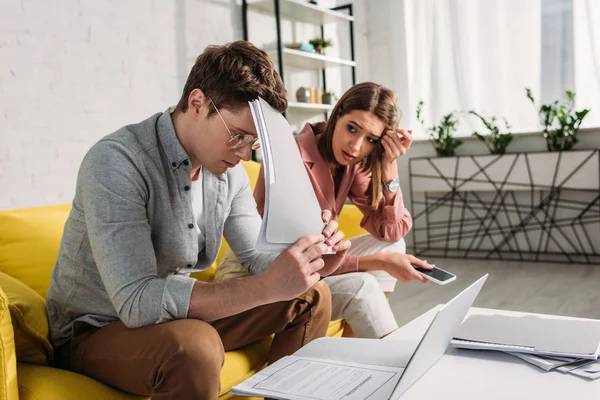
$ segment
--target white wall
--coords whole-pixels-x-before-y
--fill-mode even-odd
[[[186,77],[195,58],[207,45],[241,39],[241,8],[232,0],[183,0],[169,1],[127,0],[64,0],[51,2],[42,0],[1,0],[0,9],[0,209],[70,202],[74,194],[77,169],[87,149],[100,138],[126,124],[139,121],[177,102]]]

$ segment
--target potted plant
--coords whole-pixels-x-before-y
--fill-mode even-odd
[[[507,148],[513,138],[511,132],[501,133],[499,127],[496,123],[496,117],[492,116],[490,120],[488,120],[476,112],[472,110],[469,113],[476,116],[484,125],[490,133],[483,135],[475,131],[472,136],[474,136],[486,145],[491,154],[505,154]],[[510,129],[508,122],[503,118],[506,129]]]
[[[454,138],[454,136],[458,122],[456,115],[452,112],[442,117],[439,125],[435,125],[429,128],[425,128],[425,123],[421,116],[424,101],[420,101],[416,111],[417,115],[417,118],[431,138],[435,149],[438,156],[442,157],[455,156],[455,149],[464,143],[461,140]]]
[[[325,48],[332,46],[332,42],[329,40],[325,39],[322,37],[317,37],[309,41],[309,45],[310,43],[318,53],[323,55],[324,53]]]
[[[565,93],[566,101],[563,103],[557,100],[550,104],[540,104],[539,111],[540,120],[543,125],[543,135],[546,141],[548,151],[559,151],[570,150],[578,142],[577,135],[580,126],[583,120],[590,110],[589,109],[575,110],[575,102],[576,94],[568,89]],[[535,106],[535,102],[531,90],[526,87],[526,95]]]
[[[322,103],[325,104],[333,104],[335,101],[336,100],[336,96],[334,92],[329,92],[331,91],[324,90],[322,96]]]

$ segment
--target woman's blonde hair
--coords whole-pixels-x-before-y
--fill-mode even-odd
[[[322,134],[318,142],[318,149],[325,161],[337,164],[333,151],[333,135],[338,119],[355,110],[371,112],[383,122],[386,130],[397,130],[400,118],[400,113],[396,105],[396,94],[391,90],[373,82],[364,82],[351,87],[340,99],[334,108]],[[379,204],[382,190],[382,159],[384,150],[381,144],[377,143],[372,153],[361,162],[363,171],[371,171],[371,179],[366,194],[373,209],[377,209]]]

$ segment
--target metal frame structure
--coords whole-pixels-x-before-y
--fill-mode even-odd
[[[456,157],[454,171],[442,170],[435,164],[436,158],[413,158],[409,163],[411,206],[414,224],[412,230],[413,252],[416,256],[484,259],[589,264],[600,264],[600,149],[567,152],[581,157],[577,160],[564,160],[563,153],[559,153],[555,164],[548,162],[546,168],[554,168],[551,175],[544,171],[547,176],[552,176],[550,184],[539,184],[531,165],[531,158],[545,155],[540,153],[512,153],[505,156],[515,156],[507,170],[496,170],[492,178],[490,171],[502,156],[488,157],[485,164],[475,156]],[[582,167],[591,172],[598,171],[598,182],[586,181],[581,185]],[[461,161],[477,166],[477,170],[468,176],[457,172]],[[422,166],[431,166],[426,173],[414,171],[412,163]],[[468,190],[469,185],[490,187],[487,191]],[[423,187],[432,186],[435,190],[412,190],[419,184]],[[514,168],[518,161],[522,169]],[[577,175],[578,183],[573,182]],[[446,191],[440,190],[445,185]]]

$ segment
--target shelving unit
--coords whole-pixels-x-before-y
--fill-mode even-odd
[[[351,68],[353,86],[356,82],[356,63],[354,55],[354,27],[353,4],[348,4],[329,9],[311,4],[306,0],[242,0],[242,8],[244,39],[249,41],[249,30],[248,15],[250,11],[273,16],[275,20],[277,41],[276,48],[266,50],[278,67],[280,76],[284,79],[285,66],[308,70],[320,71],[321,75],[322,89],[327,90],[327,70],[334,68]],[[281,24],[282,19],[298,22],[313,24],[320,27],[322,37],[324,33],[324,24],[340,23],[349,24],[350,59],[346,59],[288,48],[283,44]],[[309,103],[300,103],[295,101],[294,90],[289,93],[287,113],[297,113],[303,115],[311,115],[325,114],[332,109],[334,105]]]
[[[304,0],[283,0],[279,2],[279,13],[282,18],[292,19],[296,21],[323,25],[328,23],[332,23],[350,21],[354,21],[354,17],[336,10],[331,10],[311,4]],[[275,13],[276,5],[273,0],[260,0],[256,1],[247,1],[249,8],[255,11],[271,14]]]
[[[347,60],[335,57],[313,53],[287,48],[283,48],[282,53],[284,61],[284,64],[296,67],[311,69],[323,69],[333,67],[347,66],[348,67],[356,67],[356,62],[351,60]],[[267,52],[273,59],[277,63],[279,55],[277,51],[269,51]]]

